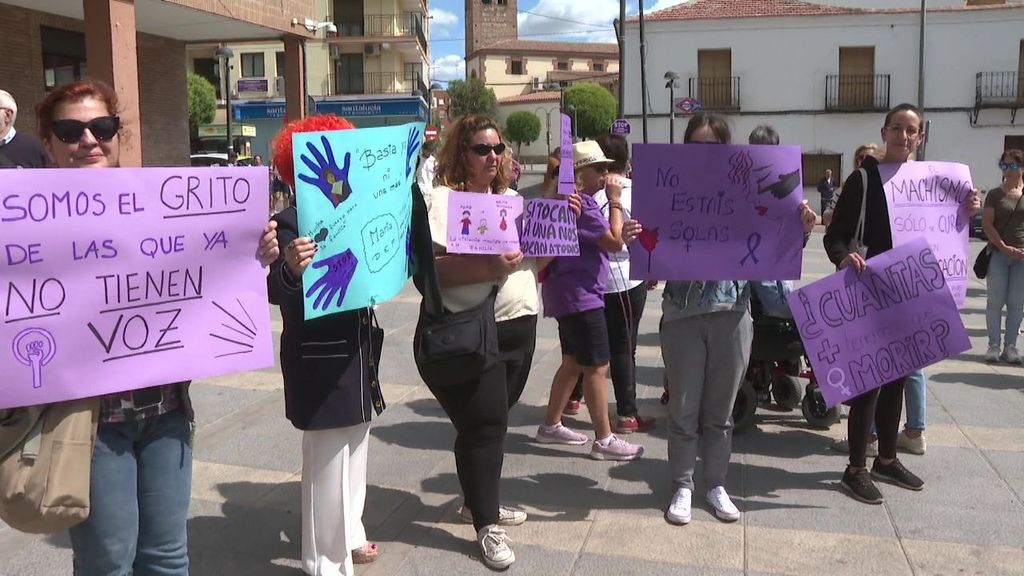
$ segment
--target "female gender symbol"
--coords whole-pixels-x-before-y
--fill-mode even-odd
[[[42,385],[41,376],[41,367],[49,363],[55,355],[56,350],[54,338],[48,331],[38,328],[29,328],[16,335],[12,347],[15,358],[21,363],[32,368],[33,388],[39,389]]]

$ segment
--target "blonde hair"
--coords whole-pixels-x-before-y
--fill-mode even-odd
[[[455,190],[465,190],[468,176],[463,158],[469,149],[469,142],[473,135],[483,130],[492,129],[497,133],[499,141],[503,141],[500,129],[492,119],[484,116],[470,114],[458,119],[449,126],[446,132],[443,145],[437,156],[438,169],[437,181],[442,185]],[[497,175],[491,183],[491,191],[501,192],[508,188],[511,178],[511,158],[504,155],[499,160]]]
[[[877,145],[873,143],[866,143],[857,148],[854,155],[854,167],[857,168],[859,167],[857,160],[861,153],[867,151],[873,156],[877,158],[882,154],[881,148]]]

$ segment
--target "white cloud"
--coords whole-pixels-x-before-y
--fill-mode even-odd
[[[519,34],[521,39],[556,39],[561,36],[568,40],[591,42],[615,42],[615,34],[613,28],[613,20],[619,16],[619,0],[590,0],[586,2],[566,2],[562,0],[541,0],[533,7],[528,9],[530,13],[522,13],[518,15]]]
[[[431,81],[438,80],[444,81],[465,78],[465,62],[462,56],[455,54],[451,54],[440,57],[434,59],[432,64],[430,77]]]
[[[459,18],[455,13],[439,8],[430,8],[430,16],[432,19],[432,25],[437,26],[456,26],[459,22]]]

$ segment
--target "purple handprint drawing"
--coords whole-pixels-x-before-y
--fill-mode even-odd
[[[419,152],[422,144],[420,130],[415,126],[410,129],[406,152],[407,158],[406,175],[407,179],[412,173],[415,168],[416,164],[414,160]]]
[[[348,182],[352,154],[346,151],[343,166],[339,168],[327,136],[323,135],[320,140],[324,150],[322,154],[310,141],[306,146],[313,158],[303,153],[300,158],[314,175],[299,174],[298,178],[307,183],[318,188],[332,203],[335,208],[347,200],[353,192]]]
[[[326,268],[324,274],[312,284],[305,294],[307,298],[317,294],[313,304],[314,309],[318,308],[325,311],[332,307],[340,307],[344,299],[351,281],[356,271],[358,260],[350,248],[341,253],[312,263],[312,269]]]

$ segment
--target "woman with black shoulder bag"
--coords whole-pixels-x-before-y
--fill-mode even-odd
[[[983,257],[988,257],[987,266],[979,277],[986,278],[987,288],[987,300],[986,319],[988,339],[988,349],[985,356],[986,362],[994,363],[1001,361],[1012,364],[1022,364],[1016,343],[1024,313],[1024,208],[1022,204],[1024,185],[1022,170],[1024,163],[1024,151],[1013,149],[1004,151],[999,164],[1004,177],[1001,186],[989,191],[986,197],[982,217],[983,227],[989,243],[976,265],[976,273]],[[1003,307],[1007,309],[1002,352],[1000,353],[1000,328]]]

